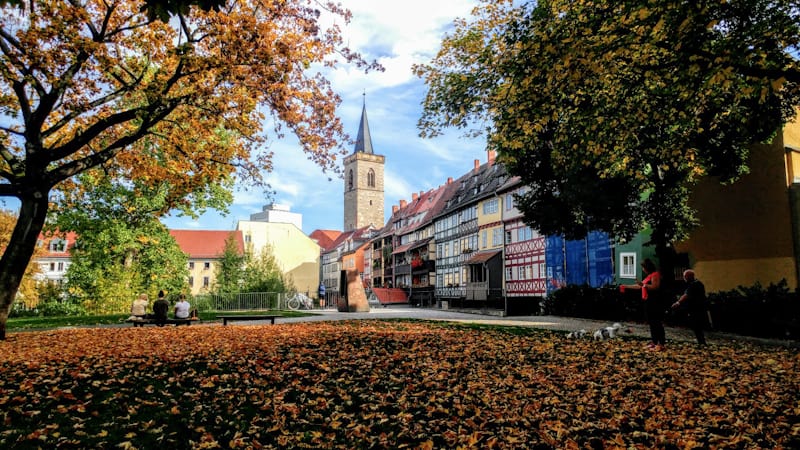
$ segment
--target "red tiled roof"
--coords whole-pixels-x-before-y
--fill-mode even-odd
[[[399,288],[373,288],[372,290],[375,294],[381,304],[406,303],[409,301],[404,290]]]
[[[77,234],[74,232],[68,232],[64,233],[57,231],[50,233],[40,233],[39,238],[45,250],[38,258],[46,258],[69,257],[69,249],[75,245],[77,238]],[[66,240],[66,246],[64,247],[64,251],[58,252],[50,251],[50,242],[56,239],[62,239]]]
[[[410,248],[411,248],[412,244],[404,244],[406,245],[401,245],[394,249],[392,253],[393,254],[397,254],[402,253],[406,251]]]
[[[484,263],[488,261],[500,253],[500,250],[495,250],[491,251],[487,251],[478,253],[474,255],[468,260],[467,259],[466,264],[477,264]]]
[[[331,249],[335,241],[341,236],[342,232],[335,230],[323,230],[317,229],[312,232],[309,237],[317,242],[317,244],[321,247],[323,251],[327,251]]]
[[[224,252],[225,242],[231,234],[233,234],[240,254],[244,252],[244,244],[241,231],[211,230],[170,230],[170,233],[175,239],[182,251],[187,254],[190,258],[219,258]]]

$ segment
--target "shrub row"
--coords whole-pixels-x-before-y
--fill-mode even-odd
[[[759,284],[748,287],[740,286],[734,290],[709,293],[708,297],[714,330],[758,337],[791,339],[800,340],[800,292],[789,290],[786,280],[782,280],[777,284],[771,284],[765,288]],[[586,285],[570,285],[553,292],[544,299],[542,307],[543,314],[613,321],[644,321],[643,304],[638,291],[630,291],[621,294],[616,286],[606,286],[599,288],[593,288]],[[669,310],[666,323],[680,326],[685,325],[685,313]],[[665,310],[673,302],[669,299],[665,302]]]

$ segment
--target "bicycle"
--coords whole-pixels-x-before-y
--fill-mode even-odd
[[[290,310],[309,309],[307,310],[313,309],[313,301],[307,296],[301,293],[297,293],[290,297],[287,301],[287,306]]]

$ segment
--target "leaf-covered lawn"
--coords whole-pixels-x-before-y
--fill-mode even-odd
[[[350,321],[251,326],[218,326],[84,329],[12,334],[0,346],[0,448],[213,448],[217,447],[410,448],[799,448],[800,440],[800,357],[792,350],[735,345],[696,349],[692,344],[676,344],[663,354],[644,351],[640,340],[567,341],[562,334],[524,329],[480,328],[433,323],[380,321]]]

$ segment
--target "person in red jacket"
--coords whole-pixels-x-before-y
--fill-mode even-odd
[[[637,281],[635,285],[622,285],[620,289],[640,289],[642,300],[645,304],[645,310],[648,324],[650,328],[651,342],[647,348],[660,351],[664,349],[666,344],[665,331],[663,324],[666,309],[662,300],[661,281],[661,275],[658,271],[654,262],[647,257],[641,264],[645,277],[642,281]]]

